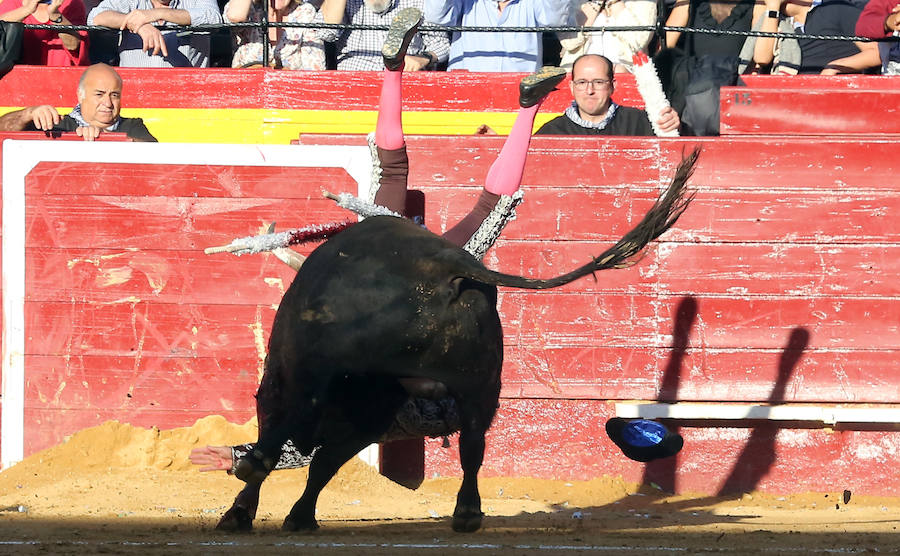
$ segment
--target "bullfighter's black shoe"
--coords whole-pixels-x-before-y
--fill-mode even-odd
[[[539,102],[557,86],[566,77],[566,71],[562,68],[550,66],[544,66],[536,72],[522,78],[519,87],[519,102],[521,107],[528,107],[533,106]]]
[[[382,53],[385,67],[389,70],[394,71],[403,68],[408,46],[422,21],[422,12],[416,8],[406,8],[399,11],[392,21],[385,41],[382,48]]]
[[[606,422],[606,433],[622,451],[626,457],[639,462],[647,462],[672,456],[678,453],[683,448],[683,438],[678,434],[670,432],[663,424],[655,421],[640,419],[627,420],[616,417]]]

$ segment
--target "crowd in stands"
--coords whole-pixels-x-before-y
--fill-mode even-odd
[[[0,21],[50,25],[50,29],[26,29],[20,63],[62,66],[102,62],[125,67],[255,67],[267,62],[271,67],[300,70],[383,70],[380,49],[386,30],[297,27],[244,27],[207,31],[185,31],[181,26],[225,23],[284,22],[387,26],[398,10],[413,7],[423,10],[426,25],[477,27],[524,27],[579,26],[582,30],[576,33],[454,31],[420,31],[412,41],[406,61],[406,70],[533,71],[548,62],[570,69],[573,61],[583,54],[601,54],[614,63],[614,72],[630,72],[634,53],[657,54],[663,46],[676,47],[689,58],[711,59],[742,73],[898,73],[900,46],[889,38],[897,35],[900,0],[668,0],[661,4],[651,0],[0,0]],[[662,41],[650,30],[610,31],[609,27],[654,26],[661,22],[668,26],[733,31],[780,31],[797,37],[755,37],[738,34],[668,31]],[[881,42],[824,40],[806,35],[864,36]],[[110,28],[88,32],[65,29],[69,25],[89,25]]]

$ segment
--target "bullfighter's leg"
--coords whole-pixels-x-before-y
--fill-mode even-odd
[[[511,130],[498,157],[489,170],[483,190],[473,210],[456,225],[445,233],[443,237],[454,244],[462,246],[480,260],[497,238],[505,225],[514,215],[514,209],[520,200],[515,198],[520,186],[535,119],[543,100],[565,76],[565,70],[546,66],[537,72],[523,78],[520,83],[519,102],[521,107]]]
[[[402,76],[407,48],[422,21],[422,14],[417,8],[407,8],[399,11],[392,21],[387,37],[382,50],[385,67],[379,103],[379,108],[374,139],[374,161],[376,165],[373,188],[377,188],[374,193],[370,192],[370,201],[406,216],[406,206],[408,167],[408,160],[402,125]]]

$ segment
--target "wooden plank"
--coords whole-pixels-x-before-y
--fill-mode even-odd
[[[797,90],[813,90],[818,89],[839,90],[843,89],[850,90],[896,90],[897,86],[896,80],[882,75],[844,74],[836,76],[824,76],[816,74],[792,75],[748,74],[740,77],[748,88],[763,88]]]
[[[27,356],[28,372],[26,378],[26,407],[45,407],[58,409],[79,408],[167,411],[186,409],[204,410],[211,414],[221,410],[249,409],[253,407],[253,395],[257,388],[262,360],[254,354],[233,358],[230,353],[215,358],[174,356],[169,357],[139,356],[128,357],[99,355],[81,355],[77,357],[38,355]]]
[[[659,278],[659,288],[666,292],[728,295],[739,299],[752,295],[774,296],[787,295],[799,297],[841,297],[850,293],[854,296],[880,297],[884,296],[895,297],[900,293],[900,286],[892,277],[897,275],[899,263],[894,256],[897,245],[865,244],[861,245],[749,244],[690,244],[667,243],[660,248],[667,250],[667,255],[654,270]]]
[[[887,350],[900,348],[900,298],[798,297],[750,298],[710,297],[693,298],[697,308],[696,321],[688,334],[689,345],[706,349],[781,349],[789,330],[801,326],[812,334],[811,347],[818,349],[864,349]],[[676,309],[685,298],[664,294],[650,295],[604,294],[590,296],[577,292],[568,293],[548,291],[532,292],[504,289],[500,307],[506,344],[534,347],[666,347],[670,345]]]
[[[670,348],[567,346],[521,346],[508,348],[504,364],[502,396],[506,398],[587,399],[625,400],[634,399],[669,401],[743,401],[763,403],[772,400],[787,402],[864,403],[900,403],[900,388],[896,386],[895,370],[899,361],[896,349],[862,349],[858,350],[809,348],[800,353],[800,362],[781,373],[780,366],[788,341],[788,331],[784,330],[784,344],[781,349],[711,348],[701,345],[675,356]]]
[[[723,135],[756,134],[812,135],[887,134],[900,134],[900,124],[896,121],[900,112],[900,90],[812,89],[802,90],[791,90],[789,95],[781,88],[762,88],[722,87],[721,92],[721,111],[720,130]]]
[[[97,304],[172,303],[251,305],[276,305],[294,276],[294,272],[269,253],[242,257],[226,254],[204,255],[199,248],[191,251],[146,252],[139,249],[115,250],[93,249],[27,249],[26,254],[26,301],[51,301],[66,302],[73,299]]]
[[[276,309],[276,305],[213,305],[148,302],[101,304],[91,301],[71,301],[67,303],[53,302],[27,303],[26,308],[26,329],[42,329],[42,334],[32,336],[26,340],[25,355],[84,356],[105,356],[126,357],[138,360],[145,357],[198,358],[214,358],[227,354],[251,357],[265,351]]]
[[[800,297],[841,296],[894,297],[900,293],[894,277],[900,268],[895,255],[900,246],[863,244],[696,243],[661,242],[650,249],[637,268],[605,271],[598,275],[598,283],[586,278],[561,287],[557,291],[604,292],[654,292],[675,295],[723,295],[738,299],[756,296],[793,296]],[[487,267],[503,272],[537,278],[546,278],[563,274],[585,263],[599,253],[598,246],[591,242],[530,242],[499,241],[485,259]]]
[[[28,176],[28,194],[34,196],[72,195],[87,196],[136,196],[151,201],[154,196],[172,199],[172,203],[185,202],[184,199],[227,198],[219,201],[225,206],[238,199],[293,199],[307,201],[322,201],[321,189],[356,190],[356,183],[343,168],[320,167],[224,166],[199,163],[188,165],[152,165],[89,163],[55,163],[41,162]]]
[[[29,302],[26,307],[26,328],[43,330],[26,341],[26,355],[103,355],[127,357],[215,357],[224,352],[253,354],[265,349],[275,312],[275,305],[214,305],[143,302],[107,304],[73,300],[69,302]],[[780,349],[787,331],[798,326],[810,330],[812,348],[835,350],[900,350],[900,299],[809,298],[736,299],[707,297],[696,300],[699,315],[687,338],[691,346],[706,349]],[[681,296],[612,294],[589,297],[580,293],[504,291],[499,304],[506,346],[535,348],[546,347],[668,348],[671,340],[675,309],[682,300]],[[633,371],[623,370],[623,378]]]
[[[651,248],[636,267],[601,272],[596,283],[588,277],[556,289],[560,292],[603,293],[647,293],[675,295],[713,295],[744,299],[752,297],[895,297],[900,295],[900,286],[893,278],[900,269],[900,245],[780,244],[722,244],[665,242]],[[26,251],[27,301],[66,301],[72,299],[89,299],[100,304],[150,300],[163,303],[238,304],[277,303],[280,293],[293,277],[293,272],[269,253],[238,258],[225,254],[207,256],[198,250],[143,251],[139,248],[114,250],[37,248]],[[486,265],[494,270],[536,278],[547,278],[560,275],[586,263],[601,250],[595,242],[499,241],[485,259]]]
[[[238,199],[205,199],[172,197],[163,195],[151,197],[131,194],[122,196],[76,196],[30,195],[26,198],[28,226],[27,247],[41,247],[78,248],[162,250],[195,250],[200,252],[207,247],[226,244],[236,238],[255,235],[264,231],[267,223],[277,222],[276,230],[356,220],[356,215],[336,206],[334,202],[319,195],[308,199],[278,199],[274,198]]]
[[[523,189],[538,185],[571,190],[594,186],[659,187],[670,179],[683,153],[698,145],[703,149],[691,183],[695,189],[729,191],[748,189],[758,193],[797,191],[809,188],[842,195],[880,191],[895,191],[900,162],[893,156],[895,140],[879,137],[856,138],[848,137],[809,138],[780,136],[750,137],[661,139],[640,137],[542,136],[532,136],[523,177]],[[481,187],[505,140],[499,136],[433,136],[413,135],[406,138],[410,160],[410,185],[416,188],[440,187],[454,184],[476,188]],[[364,137],[356,135],[302,135],[299,141],[304,144],[363,144]]]
[[[366,111],[377,110],[382,78],[381,72],[313,72],[288,72],[265,69],[242,69],[220,68],[201,70],[190,68],[116,68],[124,80],[123,108],[130,109],[155,107],[209,109],[231,108],[242,109],[342,110]],[[523,73],[433,72],[413,72],[404,74],[404,111],[513,112],[518,110],[518,85]],[[74,106],[77,83],[84,68],[50,68],[30,66],[15,66],[0,82],[0,102],[6,106],[24,106],[46,104],[61,107]],[[643,102],[630,75],[617,76],[616,101],[642,107]],[[571,101],[568,85],[566,81],[559,86],[560,92],[551,95],[544,103],[544,111],[562,112]]]

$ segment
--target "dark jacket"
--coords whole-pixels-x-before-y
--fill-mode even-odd
[[[577,124],[564,114],[546,123],[539,130],[535,134],[562,135],[599,135],[642,136],[655,136],[653,129],[645,111],[633,107],[619,106],[613,118],[604,129],[587,128]]]
[[[131,139],[136,141],[151,142],[157,142],[157,140],[149,131],[146,127],[141,118],[121,118],[116,132],[123,132]],[[63,117],[58,125],[54,126],[53,131],[61,131],[68,132],[75,131],[79,126],[78,122],[68,115]],[[27,131],[36,131],[37,129],[31,123],[24,129]]]

